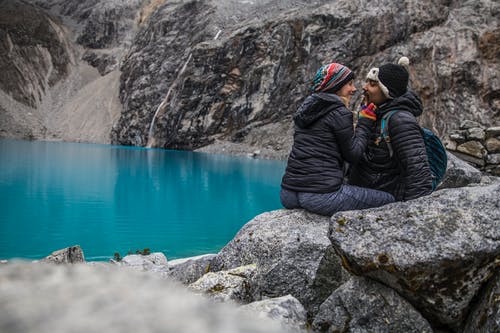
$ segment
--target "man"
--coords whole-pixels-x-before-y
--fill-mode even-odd
[[[423,112],[422,104],[418,96],[407,89],[409,78],[407,67],[409,62],[407,57],[402,57],[398,64],[386,64],[378,68],[372,68],[367,75],[367,81],[363,87],[366,104],[373,103],[377,106],[376,112],[377,120],[376,129],[369,142],[364,155],[357,165],[353,166],[350,173],[349,184],[372,188],[390,193],[395,197],[396,201],[404,201],[417,198],[432,192],[432,178],[429,166],[425,147],[420,127],[415,118]],[[390,136],[386,139],[382,137],[382,119],[394,110],[386,124],[386,131]]]

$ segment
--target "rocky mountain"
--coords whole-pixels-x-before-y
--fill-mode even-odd
[[[500,83],[498,76],[500,52],[499,3],[491,0],[392,1],[340,0],[293,1],[271,0],[233,1],[200,0],[196,1],[129,0],[119,1],[34,0],[29,3],[21,0],[2,0],[0,7],[11,8],[0,20],[0,35],[3,54],[24,44],[14,38],[15,13],[39,13],[37,19],[58,24],[57,32],[45,34],[51,45],[60,45],[65,52],[51,66],[56,69],[47,83],[41,83],[46,76],[47,66],[18,66],[25,77],[36,77],[33,97],[24,97],[18,91],[31,91],[25,80],[13,75],[0,77],[0,118],[10,120],[1,122],[1,136],[22,136],[31,130],[31,137],[97,142],[182,149],[232,149],[234,143],[245,149],[274,152],[274,157],[285,157],[290,149],[292,132],[291,116],[306,94],[312,77],[321,64],[334,61],[346,64],[356,72],[360,83],[370,67],[396,61],[403,54],[410,58],[411,85],[422,97],[425,108],[421,123],[437,131],[442,137],[459,127],[461,120],[472,120],[489,127],[499,123]],[[22,30],[28,45],[41,48],[44,54],[57,51],[39,42],[34,32],[37,20],[23,20],[31,28]],[[30,52],[23,61],[37,63],[41,56]],[[9,57],[3,67],[12,68],[13,56]],[[27,115],[35,115],[41,129]],[[360,103],[359,95],[353,102],[353,109]]]

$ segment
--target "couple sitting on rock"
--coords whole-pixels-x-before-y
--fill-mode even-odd
[[[432,193],[432,179],[423,138],[416,117],[422,113],[422,104],[417,95],[407,89],[409,77],[407,58],[403,57],[398,64],[386,64],[370,70],[363,88],[365,104],[359,114],[357,124],[353,128],[353,115],[347,107],[356,89],[354,85],[354,76],[351,70],[342,64],[334,63],[322,66],[317,72],[311,88],[312,94],[307,97],[294,115],[295,130],[294,141],[281,186],[281,201],[284,207],[291,209],[300,208],[322,215],[332,215],[336,212],[341,211],[377,207],[396,201],[408,200]],[[393,110],[406,112],[394,112],[387,127],[391,142],[381,141],[381,123],[384,116]],[[348,183],[344,181],[347,162],[349,166]]]

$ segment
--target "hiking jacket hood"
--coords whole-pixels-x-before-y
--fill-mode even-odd
[[[301,128],[305,128],[313,123],[322,117],[329,112],[330,112],[332,107],[334,108],[345,107],[339,97],[333,94],[323,93],[318,93],[307,97],[300,107],[298,109],[294,116],[294,121],[295,125]]]
[[[410,112],[414,117],[419,117],[423,112],[423,106],[421,101],[419,97],[412,91],[408,91],[403,95],[398,98],[390,100],[379,106],[376,110],[377,119],[381,119],[383,115],[393,110]]]

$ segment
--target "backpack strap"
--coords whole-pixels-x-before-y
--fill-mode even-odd
[[[380,133],[376,140],[376,144],[378,144],[381,140],[385,141],[389,151],[389,155],[391,159],[392,157],[394,152],[393,152],[390,135],[389,134],[388,124],[390,119],[394,113],[398,112],[398,110],[392,110],[384,115],[381,120]]]

